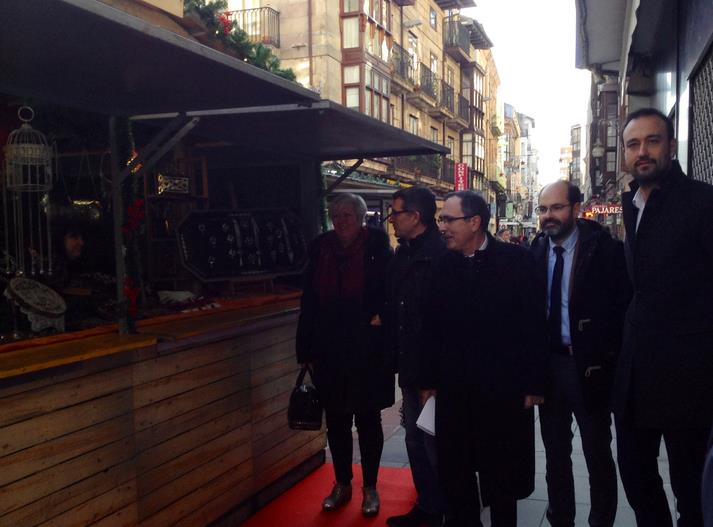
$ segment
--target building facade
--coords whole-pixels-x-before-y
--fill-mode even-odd
[[[298,82],[319,92],[323,97],[449,148],[451,152],[447,158],[419,156],[365,160],[343,186],[382,189],[418,184],[430,186],[439,196],[454,188],[454,163],[467,163],[470,188],[482,192],[488,201],[495,202],[497,194],[491,183],[503,172],[497,169],[497,140],[503,124],[498,124],[497,95],[499,79],[490,48],[492,44],[482,26],[475,20],[461,14],[460,9],[476,5],[471,0],[254,0],[234,0],[229,3],[232,17],[260,42],[280,42],[272,46],[284,65],[296,73]],[[344,160],[338,168],[333,164],[326,178],[335,178],[341,169],[354,164],[354,160]],[[268,28],[264,21],[267,11],[280,18]],[[279,31],[279,35],[268,35],[269,31]]]

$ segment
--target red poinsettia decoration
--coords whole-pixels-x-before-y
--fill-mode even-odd
[[[135,198],[133,202],[127,207],[127,221],[122,228],[123,233],[127,238],[131,237],[132,233],[136,231],[140,226],[145,217],[144,202],[143,198]]]
[[[128,314],[132,317],[136,317],[138,310],[138,299],[140,292],[139,288],[135,286],[133,279],[130,277],[126,277],[124,283],[124,287],[123,289],[124,295],[128,302],[127,309]]]
[[[229,17],[225,13],[221,13],[217,18],[220,25],[224,34],[227,35],[231,32],[232,28],[232,22]]]

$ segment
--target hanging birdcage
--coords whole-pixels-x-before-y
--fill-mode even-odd
[[[34,110],[24,105],[18,112],[18,116],[23,123],[20,128],[10,133],[4,149],[5,153],[5,171],[8,190],[18,192],[47,192],[52,188],[53,164],[53,151],[44,134],[34,129],[29,123],[34,117]]]

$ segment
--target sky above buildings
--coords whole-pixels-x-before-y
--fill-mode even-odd
[[[589,97],[590,75],[588,71],[575,69],[575,0],[476,0],[476,7],[462,10],[464,15],[471,16],[480,22],[494,45],[492,49],[500,79],[498,102],[511,104],[517,111],[534,118],[536,123],[534,142],[539,154],[539,184],[545,184],[559,178],[560,148],[569,145],[571,125],[585,124]]]

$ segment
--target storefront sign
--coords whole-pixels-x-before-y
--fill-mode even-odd
[[[454,191],[464,190],[468,190],[468,165],[465,163],[454,163]]]
[[[622,214],[622,204],[607,204],[605,205],[593,205],[591,208],[591,212],[594,214],[601,214],[605,215],[614,214]]]

